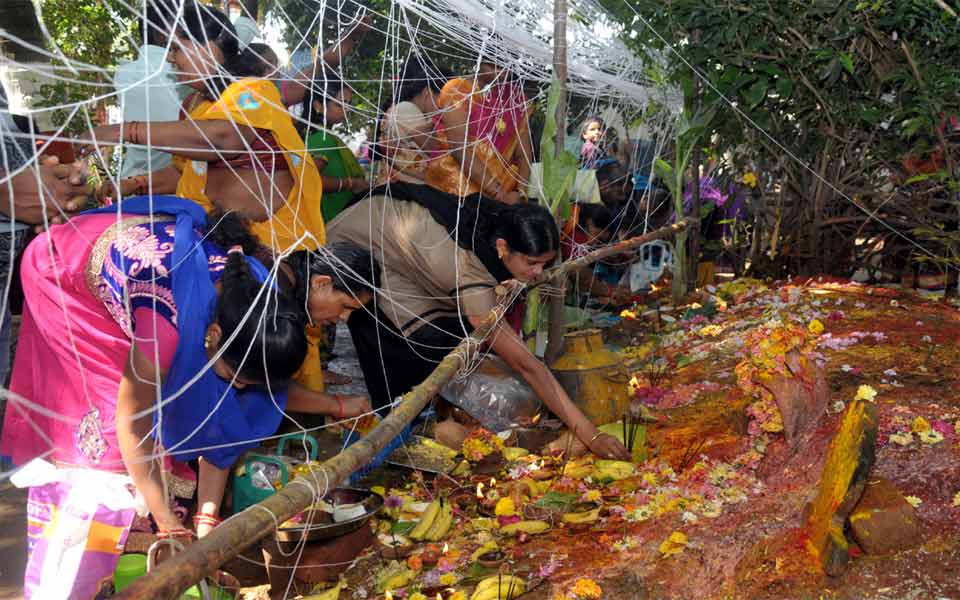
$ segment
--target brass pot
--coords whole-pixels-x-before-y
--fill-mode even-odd
[[[561,385],[574,403],[593,424],[600,425],[618,421],[628,409],[630,401],[629,378],[621,357],[604,346],[600,330],[595,328],[565,334],[565,351],[553,364],[551,368]]]

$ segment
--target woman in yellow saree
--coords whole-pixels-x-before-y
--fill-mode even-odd
[[[515,203],[522,200],[524,187],[529,178],[531,150],[528,116],[528,103],[520,84],[511,79],[508,72],[489,62],[482,62],[475,79],[456,78],[451,80],[443,87],[437,103],[442,113],[442,130],[440,137],[445,140],[447,152],[442,156],[431,161],[427,168],[427,184],[445,192],[460,196],[479,192],[507,203]]]
[[[325,243],[325,230],[320,208],[322,187],[319,173],[283,104],[278,88],[272,81],[244,76],[259,66],[259,57],[237,49],[235,32],[220,12],[206,7],[184,11],[184,25],[177,30],[169,59],[175,66],[179,80],[197,90],[184,106],[185,120],[162,122],[133,122],[96,128],[84,136],[99,142],[129,143],[162,148],[176,154],[171,168],[119,182],[122,195],[173,193],[196,202],[210,212],[213,208],[240,213],[251,221],[253,230],[263,244],[277,254],[303,250],[312,251]],[[311,348],[297,381],[315,392],[324,389],[318,346],[320,326],[307,328]],[[242,78],[227,85],[222,74],[224,70]]]

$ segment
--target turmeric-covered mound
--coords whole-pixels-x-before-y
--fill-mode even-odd
[[[349,583],[340,598],[511,598],[577,599],[582,598],[857,598],[958,597],[960,590],[960,422],[960,314],[954,306],[903,291],[812,281],[801,285],[745,283],[716,291],[715,311],[686,310],[685,319],[656,323],[657,336],[641,336],[636,346],[621,350],[633,369],[631,391],[657,421],[645,423],[644,461],[630,464],[575,456],[570,446],[554,445],[555,452],[517,450],[509,437],[502,449],[486,434],[473,434],[496,456],[493,462],[470,441],[468,462],[451,477],[412,477],[383,489],[388,506],[378,524],[380,544],[346,575]],[[402,559],[384,557],[396,535],[413,551]],[[473,467],[499,465],[480,476]]]

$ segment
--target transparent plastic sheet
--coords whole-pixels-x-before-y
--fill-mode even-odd
[[[541,403],[530,387],[501,361],[488,359],[487,364],[462,380],[454,380],[447,384],[441,392],[442,397],[480,422],[482,426],[492,431],[503,431],[529,420],[541,411]]]

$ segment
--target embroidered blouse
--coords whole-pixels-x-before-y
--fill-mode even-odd
[[[171,272],[177,267],[172,264],[176,220],[163,214],[152,219],[148,217],[128,217],[105,230],[94,245],[87,268],[87,284],[94,296],[100,300],[117,323],[148,357],[153,357],[156,349],[160,369],[166,370],[170,366],[177,343],[177,307],[174,301]],[[207,256],[211,281],[218,282],[227,263],[227,255],[216,244],[203,240],[199,243]]]

